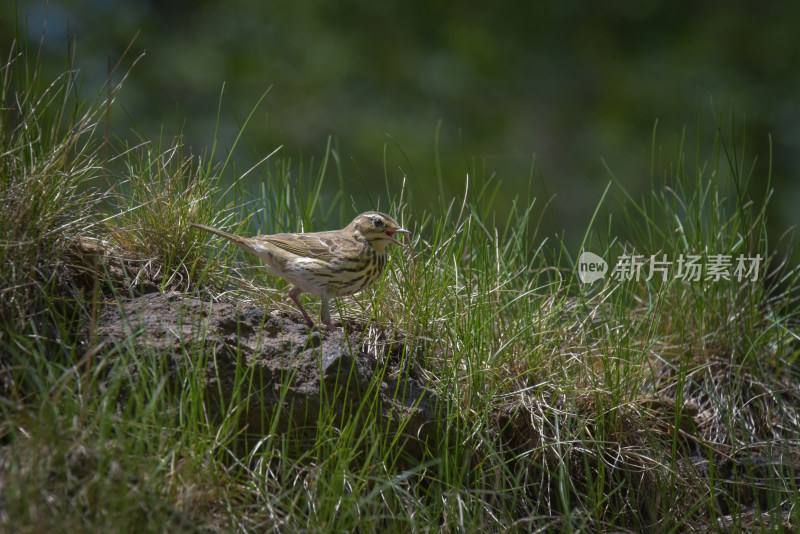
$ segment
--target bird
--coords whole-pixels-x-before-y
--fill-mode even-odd
[[[390,243],[405,246],[394,237],[400,233],[410,235],[409,231],[399,225],[392,217],[377,211],[368,211],[358,215],[346,227],[339,230],[305,233],[283,233],[246,238],[198,223],[188,223],[193,227],[224,237],[263,260],[270,270],[294,286],[288,294],[303,316],[310,329],[315,325],[298,298],[304,292],[321,298],[321,321],[328,329],[333,329],[330,314],[329,302],[331,298],[356,294],[371,284],[382,274],[387,262],[386,246]]]

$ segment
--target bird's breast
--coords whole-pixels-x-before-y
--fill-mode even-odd
[[[332,288],[337,296],[342,296],[354,294],[359,292],[370,285],[380,276],[386,265],[386,254],[380,253],[370,246],[365,252],[360,260],[355,262],[349,262],[349,265],[342,265],[340,275],[332,278],[329,282],[330,287]]]

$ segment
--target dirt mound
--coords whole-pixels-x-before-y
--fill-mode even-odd
[[[391,347],[377,357],[362,351],[366,339],[360,331],[310,329],[298,318],[266,313],[262,308],[225,302],[215,303],[174,293],[170,294],[150,294],[104,308],[92,336],[92,345],[100,357],[114,357],[122,346],[139,354],[154,353],[169,360],[170,375],[184,376],[199,364],[205,366],[200,374],[206,382],[207,408],[213,412],[234,402],[245,403],[239,421],[250,440],[260,438],[270,432],[291,430],[313,440],[320,414],[333,415],[336,424],[351,421],[364,403],[378,413],[382,431],[397,437],[406,452],[416,457],[422,457],[428,440],[435,439],[439,429],[437,396],[417,379],[392,367]]]

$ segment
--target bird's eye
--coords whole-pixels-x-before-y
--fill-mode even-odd
[[[374,218],[373,221],[373,225],[377,228],[383,227],[384,225],[384,223],[382,219],[378,218]]]

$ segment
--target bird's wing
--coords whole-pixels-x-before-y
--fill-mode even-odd
[[[354,244],[337,236],[328,236],[326,231],[310,234],[276,234],[257,238],[295,255],[330,263],[335,259],[340,261],[343,257],[358,254]]]

